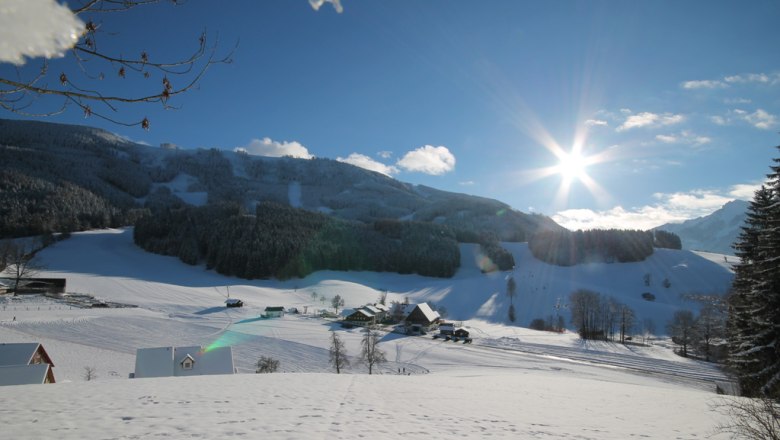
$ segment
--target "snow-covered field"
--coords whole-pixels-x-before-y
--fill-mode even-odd
[[[717,400],[713,384],[724,376],[710,365],[677,357],[663,341],[647,347],[580,341],[575,335],[538,332],[506,324],[505,274],[482,275],[473,247],[463,246],[463,267],[452,280],[393,274],[318,272],[304,279],[283,282],[235,280],[166,257],[145,253],[133,245],[131,230],[81,232],[40,254],[48,269],[44,276],[68,278],[68,291],[92,294],[101,299],[139,306],[135,308],[79,309],[43,297],[0,298],[0,342],[41,341],[54,360],[57,385],[4,387],[0,392],[0,414],[6,438],[220,438],[236,436],[283,438],[428,438],[432,437],[575,438],[705,438],[718,420],[708,405]],[[515,300],[521,323],[553,313],[552,305],[574,287],[585,287],[615,296],[634,307],[640,316],[657,320],[658,329],[675,309],[688,306],[679,293],[724,291],[731,276],[727,266],[686,251],[659,251],[644,263],[556,268],[534,260],[524,245],[510,245],[517,262],[518,295]],[[380,346],[389,360],[371,377],[357,361],[361,333],[314,316],[288,315],[280,319],[259,319],[266,306],[296,307],[302,311],[329,308],[330,298],[341,294],[349,308],[375,301],[384,289],[390,300],[433,301],[448,308],[449,314],[470,328],[476,341],[471,345],[385,333]],[[230,344],[239,372],[250,373],[260,355],[279,359],[282,374],[127,380],[134,367],[135,349],[146,346]],[[332,375],[328,362],[329,330],[335,330],[344,340],[354,363],[346,374]],[[227,309],[222,306],[227,293],[246,302],[244,309]],[[658,299],[651,303],[638,297],[644,289],[651,289]],[[84,382],[84,367],[95,368],[97,380]],[[652,286],[643,285],[644,273],[652,273]],[[665,277],[672,281],[670,289],[659,286]]]

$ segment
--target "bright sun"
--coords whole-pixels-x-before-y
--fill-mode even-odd
[[[586,174],[586,170],[588,163],[587,158],[583,157],[579,152],[574,152],[570,153],[565,153],[559,158],[559,162],[555,170],[566,180],[569,181],[576,179],[582,179]]]

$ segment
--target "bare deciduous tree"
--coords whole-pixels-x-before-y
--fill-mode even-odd
[[[340,374],[341,370],[349,366],[349,361],[344,343],[338,335],[333,331],[331,331],[331,345],[329,351],[331,365],[336,369],[337,374]]]
[[[89,366],[85,366],[84,369],[83,377],[85,381],[90,381],[95,379],[98,377],[97,374],[95,367]]]
[[[361,350],[361,356],[360,358],[369,369],[369,374],[371,375],[375,366],[386,362],[386,355],[378,346],[380,335],[377,331],[373,331],[367,328],[365,334],[361,342],[362,347]]]
[[[331,303],[332,307],[335,309],[335,313],[338,314],[339,308],[344,306],[345,303],[343,298],[339,295],[337,294],[332,298]]]
[[[256,365],[257,369],[256,368],[256,373],[273,373],[277,371],[279,367],[279,361],[271,357],[261,356]]]
[[[210,41],[205,31],[198,35],[189,54],[173,60],[156,59],[150,48],[112,47],[112,37],[116,36],[116,31],[109,28],[99,17],[161,2],[161,0],[80,0],[70,7],[71,12],[84,22],[84,30],[65,59],[52,62],[46,59],[38,61],[38,67],[19,69],[14,76],[0,76],[0,108],[25,116],[50,116],[64,112],[72,104],[82,111],[85,117],[94,116],[125,126],[140,126],[148,130],[150,119],[122,120],[114,116],[122,104],[157,103],[167,109],[171,108],[170,99],[190,90],[197,85],[210,66],[220,63],[230,63],[232,51],[224,56],[217,56],[217,40]],[[100,81],[110,75],[134,83],[118,90],[110,81]],[[55,97],[55,101],[37,99],[44,96]],[[175,5],[185,2],[182,0],[172,0]],[[135,94],[125,91],[141,89]]]
[[[688,357],[688,346],[692,343],[695,329],[695,321],[693,313],[688,310],[681,310],[674,313],[672,321],[668,324],[667,329],[673,340],[677,344],[681,346],[681,350],[680,354],[684,357]]]
[[[13,288],[14,296],[16,296],[20,282],[24,279],[36,276],[43,268],[36,257],[34,246],[29,246],[9,240],[0,244],[0,266],[4,267],[3,272],[13,280]]]
[[[713,405],[713,409],[723,415],[725,420],[715,428],[717,432],[730,434],[735,438],[743,438],[753,440],[780,440],[780,403],[770,398],[750,398],[730,397]]]

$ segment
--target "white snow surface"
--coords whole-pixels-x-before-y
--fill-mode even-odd
[[[0,391],[0,417],[4,425],[4,437],[17,439],[50,438],[73,439],[114,438],[220,438],[244,436],[270,438],[408,438],[455,437],[623,439],[638,437],[662,439],[706,437],[716,424],[714,382],[726,379],[715,366],[673,355],[667,340],[656,340],[648,347],[581,341],[575,334],[539,332],[504,323],[506,273],[482,275],[472,246],[463,246],[463,267],[453,279],[356,272],[318,272],[298,281],[246,281],[222,276],[199,266],[188,266],[173,258],[145,253],[132,244],[132,229],[78,233],[39,254],[48,269],[42,276],[68,278],[68,292],[90,293],[103,300],[137,305],[133,308],[79,309],[42,296],[0,297],[0,342],[41,342],[54,361],[57,384],[3,387]],[[576,285],[611,294],[626,290],[623,302],[645,290],[642,274],[653,273],[651,287],[668,275],[673,286],[653,288],[656,302],[637,300],[633,305],[641,316],[658,318],[657,327],[663,329],[668,312],[689,305],[675,295],[688,290],[710,291],[731,280],[728,269],[688,251],[659,251],[644,263],[598,265],[558,268],[534,260],[524,245],[509,244],[519,266],[514,270],[518,286],[515,304],[523,318],[551,313],[550,305]],[[471,345],[384,332],[380,344],[389,361],[370,377],[357,358],[363,333],[311,315],[289,315],[276,319],[261,319],[265,306],[283,305],[309,311],[329,308],[330,298],[339,293],[350,308],[374,301],[387,288],[390,300],[432,301],[446,306],[451,316],[468,328],[475,341]],[[143,379],[127,379],[134,368],[136,348],[169,345],[232,346],[238,373],[253,373],[259,356],[270,356],[280,361],[280,373]],[[342,375],[334,375],[328,363],[330,329],[344,340],[353,365]],[[244,308],[224,308],[226,295],[244,300]],[[94,367],[98,379],[88,382],[83,380],[84,367]]]

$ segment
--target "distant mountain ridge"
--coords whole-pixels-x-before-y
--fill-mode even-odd
[[[737,240],[745,220],[749,202],[742,200],[733,200],[711,214],[677,224],[665,224],[654,229],[669,231],[676,234],[681,238],[683,249],[704,251],[730,255],[735,254],[732,246]]]
[[[0,154],[4,158],[0,174],[0,237],[34,235],[52,231],[71,231],[133,224],[147,210],[172,208],[186,204],[201,205],[209,203],[232,202],[242,204],[251,210],[261,202],[276,202],[345,219],[369,223],[384,219],[409,220],[445,224],[467,236],[490,234],[503,241],[524,241],[538,229],[562,229],[554,221],[543,215],[522,213],[497,200],[443,191],[428,187],[401,182],[385,175],[333,160],[263,157],[214,149],[194,150],[152,147],[133,143],[106,131],[90,127],[39,122],[0,119]]]

